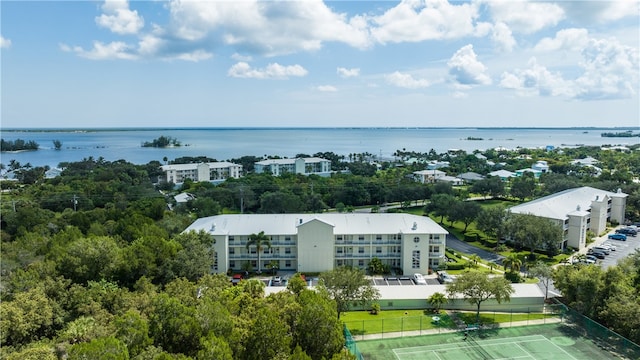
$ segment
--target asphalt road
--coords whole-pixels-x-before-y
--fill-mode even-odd
[[[502,260],[504,257],[498,254],[476,247],[456,238],[453,234],[448,234],[446,240],[446,246],[458,252],[469,254],[474,254],[478,255],[481,259],[493,262],[501,266]]]

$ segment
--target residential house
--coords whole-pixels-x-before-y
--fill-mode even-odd
[[[440,178],[446,176],[446,173],[442,171],[438,170],[419,170],[421,171],[417,171],[413,172],[414,178],[418,181],[424,184],[427,183],[433,183]]]
[[[485,177],[483,175],[473,172],[468,172],[460,174],[456,177],[467,183],[471,183],[476,181],[483,180]]]
[[[498,176],[503,181],[507,181],[511,178],[516,177],[516,173],[505,170],[498,170],[496,171],[491,172],[487,175],[492,176]]]
[[[445,260],[446,230],[428,217],[396,213],[321,213],[317,214],[237,214],[212,216],[198,219],[184,231],[205,231],[214,238],[215,259],[212,271],[216,273],[226,273],[228,269],[241,270],[248,261],[254,269],[258,267],[256,247],[247,246],[250,235],[262,232],[270,239],[271,247],[264,246],[260,258],[260,268],[264,269],[275,260],[279,269],[294,272],[322,272],[341,266],[350,266],[366,269],[371,259],[377,258],[390,267],[402,269],[405,274],[419,273],[427,274],[430,269],[436,269]]]

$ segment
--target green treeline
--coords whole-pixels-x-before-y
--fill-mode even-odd
[[[0,151],[9,151],[32,150],[38,150],[39,144],[32,140],[26,141],[21,139],[17,139],[13,141],[9,140],[0,139]]]
[[[615,132],[617,133],[609,132],[601,133],[601,137],[640,137],[640,133],[634,133],[631,131],[626,131],[622,132]]]
[[[150,142],[146,142],[142,143],[142,147],[153,147],[162,148],[171,146],[175,146],[176,147],[181,146],[181,143],[176,139],[172,137],[162,136],[160,136],[160,137]]]

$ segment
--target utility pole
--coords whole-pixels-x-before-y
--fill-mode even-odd
[[[240,206],[241,214],[243,214],[243,199],[244,189],[241,185],[240,189],[240,193],[241,197],[240,202]]]

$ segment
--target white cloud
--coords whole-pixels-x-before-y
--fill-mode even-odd
[[[507,24],[511,30],[523,33],[532,33],[557,24],[565,17],[564,11],[559,5],[547,2],[531,2],[520,0],[501,1],[483,0],[490,10],[492,17],[497,23],[500,22]]]
[[[335,13],[320,0],[275,2],[251,0],[239,1],[183,1],[175,0],[170,3],[171,23],[170,30],[176,37],[189,41],[208,40],[214,43],[221,42],[234,46],[243,53],[253,53],[271,56],[287,54],[302,51],[318,51],[324,42],[341,42],[357,48],[366,48],[371,45],[365,19],[358,16],[349,18],[344,14]]]
[[[450,59],[447,63],[449,69],[449,73],[452,77],[455,83],[462,86],[481,85],[489,84],[492,82],[490,77],[485,73],[487,70],[486,66],[478,60],[471,44],[469,44],[459,49]]]
[[[371,21],[376,25],[371,29],[371,35],[377,42],[384,43],[413,42],[437,39],[453,39],[476,34],[477,30],[473,23],[478,16],[478,7],[476,3],[465,3],[457,5],[452,4],[445,0],[431,0],[427,1],[409,0],[403,0],[400,4],[386,11],[383,15],[372,17]]]
[[[415,79],[412,75],[396,71],[396,72],[386,75],[385,78],[388,83],[395,86],[405,88],[411,89],[424,88],[430,85],[429,81],[425,79]]]
[[[563,1],[558,4],[563,8],[568,16],[573,20],[578,23],[586,25],[590,25],[594,22],[605,23],[622,19],[626,17],[638,17],[640,10],[640,2],[632,0],[619,0],[615,1]]]
[[[129,9],[129,4],[127,0],[106,0],[102,7],[103,14],[95,18],[97,25],[106,28],[115,33],[123,35],[124,34],[136,34],[144,27],[144,19],[140,16],[139,16],[137,11],[133,11]]]
[[[231,67],[228,71],[228,76],[233,77],[244,78],[267,79],[287,79],[290,77],[301,77],[306,76],[308,72],[302,66],[298,65],[283,66],[277,63],[271,63],[264,69],[252,68],[247,62],[238,62]]]
[[[329,85],[322,85],[315,87],[316,90],[322,92],[337,92],[338,90],[335,86]]]
[[[7,48],[11,47],[12,43],[10,39],[4,38],[4,37],[0,35],[0,48]]]
[[[237,61],[244,62],[249,62],[253,60],[251,56],[238,54],[239,53],[236,53],[232,54],[231,58]]]
[[[582,53],[584,60],[581,65],[585,71],[575,82],[578,88],[577,97],[585,100],[619,98],[628,98],[636,95],[639,89],[640,79],[639,71],[640,65],[638,49],[623,45],[614,39],[599,40],[591,39]]]
[[[569,28],[571,29],[564,29],[557,32],[554,38],[545,37],[539,41],[534,48],[535,51],[547,51],[566,50],[579,51],[585,47],[589,40],[587,29]]]
[[[337,69],[337,73],[340,77],[345,78],[355,77],[359,76],[360,72],[360,68],[353,68],[349,69],[342,67],[338,67]]]
[[[97,41],[94,41],[92,50],[86,50],[78,46],[72,47],[65,44],[60,45],[61,50],[68,52],[73,52],[82,57],[93,60],[125,59],[130,60],[138,59],[138,54],[137,56],[130,46],[123,42],[117,42],[105,43]]]
[[[503,22],[499,22],[494,25],[492,29],[492,33],[491,37],[493,41],[498,47],[501,51],[511,52],[516,45],[516,42],[509,27]]]
[[[522,70],[517,69],[513,72],[507,72],[503,73],[500,84],[501,87],[515,90],[521,95],[528,95],[557,96],[561,95],[569,97],[574,96],[575,92],[573,85],[569,82],[564,80],[560,73],[552,73],[545,67],[538,64],[536,59],[532,58],[529,62],[529,68]]]

